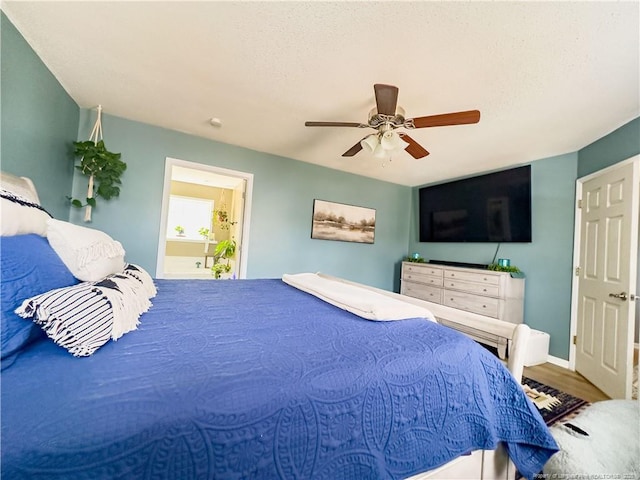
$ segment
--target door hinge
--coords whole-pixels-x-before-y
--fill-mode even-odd
[[[579,276],[580,274],[580,268],[579,266],[575,268],[575,276]]]
[[[577,335],[574,335],[573,338],[573,345],[576,345],[577,343]]]
[[[578,202],[578,208],[581,209],[582,209],[583,204],[582,203],[582,199],[579,199]]]

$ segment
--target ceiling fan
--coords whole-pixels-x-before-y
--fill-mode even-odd
[[[314,127],[343,127],[374,128],[378,133],[368,135],[341,155],[345,157],[352,157],[364,148],[372,152],[376,157],[383,158],[401,148],[417,159],[427,156],[429,152],[404,132],[394,132],[399,128],[409,129],[468,124],[478,123],[480,119],[480,111],[474,110],[411,118],[405,118],[403,109],[397,105],[398,87],[384,84],[374,84],[376,106],[370,111],[367,123],[349,122],[332,122],[310,121],[305,122],[305,126]]]

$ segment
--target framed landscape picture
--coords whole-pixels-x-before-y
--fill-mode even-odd
[[[315,199],[313,207],[313,217],[311,239],[317,239],[374,244],[375,224],[376,210],[374,209],[338,203]]]

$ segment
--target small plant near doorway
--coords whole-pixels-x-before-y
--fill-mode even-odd
[[[210,232],[209,228],[201,227],[198,231],[198,232],[205,240],[209,238]]]
[[[178,236],[184,236],[185,232],[185,229],[181,225],[177,225],[174,229],[177,233]]]
[[[216,245],[214,252],[214,264],[211,268],[214,278],[219,279],[223,273],[229,273],[231,269],[230,259],[234,257],[235,255],[237,245],[235,239],[223,240]]]

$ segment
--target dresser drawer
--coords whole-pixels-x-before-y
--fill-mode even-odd
[[[402,276],[403,281],[407,281],[419,283],[426,285],[436,286],[441,287],[443,286],[443,280],[442,276],[435,276],[427,275],[420,273],[416,273],[409,271],[404,271]]]
[[[408,296],[440,304],[442,303],[442,289],[425,285],[416,284],[411,282],[404,282],[403,280],[401,293]]]
[[[499,297],[499,286],[483,283],[472,283],[456,280],[446,279],[444,283],[445,288],[449,289],[460,290],[466,292],[482,295],[497,297]]]
[[[500,281],[500,275],[494,275],[481,272],[474,272],[450,270],[445,270],[444,275],[446,280],[459,280],[467,282],[477,283],[491,285],[499,285]]]
[[[408,273],[441,277],[443,276],[443,270],[439,268],[434,268],[430,266],[423,264],[416,264],[404,263],[402,269],[404,274]]]
[[[444,291],[444,305],[496,318],[498,318],[499,303],[499,299],[474,295],[448,290]]]

